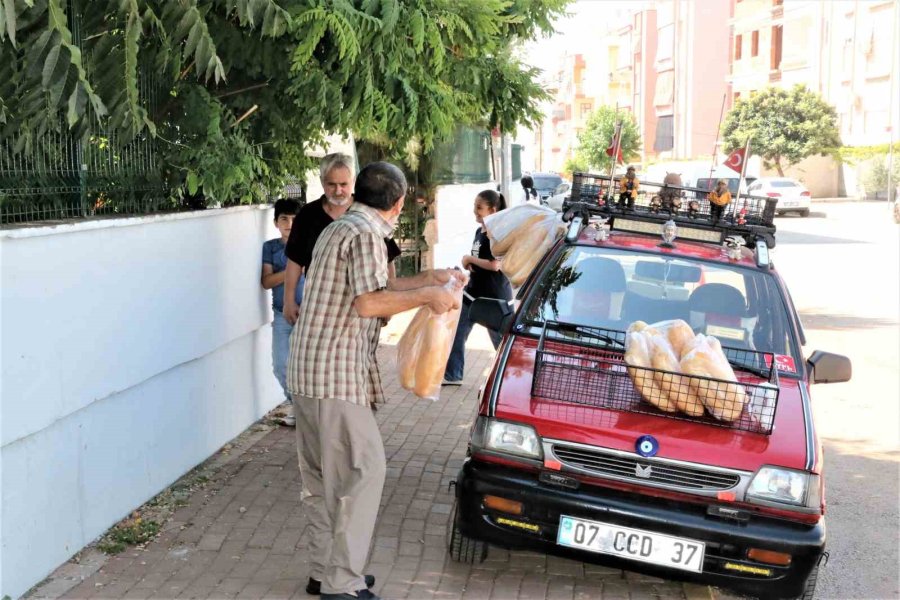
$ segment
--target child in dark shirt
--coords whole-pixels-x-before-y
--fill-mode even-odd
[[[285,249],[295,216],[300,209],[296,200],[282,199],[276,202],[274,208],[274,222],[281,236],[263,243],[261,284],[263,288],[272,290],[272,305],[274,316],[272,324],[272,351],[273,371],[283,390],[286,400],[290,403],[291,397],[286,388],[286,365],[289,349],[289,340],[292,329],[292,325],[286,321],[283,314],[284,283],[287,260]],[[300,304],[303,283],[301,279],[295,291],[295,301]],[[293,426],[295,418],[290,414],[282,419],[285,425]]]
[[[476,221],[481,225],[475,234],[471,255],[467,255],[462,258],[462,266],[470,271],[470,278],[464,294],[458,326],[444,376],[444,385],[461,385],[464,371],[465,343],[475,323],[469,319],[469,309],[473,300],[482,297],[512,300],[512,291],[510,282],[500,270],[500,261],[493,256],[483,222],[484,217],[506,208],[504,195],[489,189],[479,193],[474,202],[474,212]],[[499,346],[502,334],[489,328],[488,332],[495,349]]]

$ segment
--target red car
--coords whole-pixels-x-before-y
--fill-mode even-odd
[[[466,461],[456,481],[457,496],[449,542],[451,555],[458,561],[484,561],[490,544],[515,549],[531,549],[648,573],[726,587],[761,597],[811,597],[825,546],[823,459],[810,405],[810,384],[849,381],[852,366],[846,357],[818,351],[803,359],[804,334],[789,293],[768,255],[774,240],[772,201],[751,198],[739,219],[711,224],[706,207],[686,213],[659,215],[639,204],[630,212],[596,205],[596,192],[576,173],[572,198],[590,198],[592,203],[575,206],[568,235],[549,252],[519,291],[514,307],[497,300],[477,299],[470,310],[474,320],[506,334],[484,387]],[[642,398],[623,359],[625,332],[635,322],[657,323],[682,318],[696,332],[717,337],[747,399],[738,419],[723,422],[706,411],[701,416],[664,412]]]

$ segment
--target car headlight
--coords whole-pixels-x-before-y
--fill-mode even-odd
[[[515,455],[540,460],[542,456],[541,442],[539,437],[531,426],[517,423],[496,420],[482,417],[476,425],[476,431],[472,441],[485,450]]]
[[[808,502],[808,491],[810,487],[810,475],[806,472],[771,466],[763,466],[756,474],[751,482],[746,494],[749,501],[760,501],[803,506],[811,506]]]

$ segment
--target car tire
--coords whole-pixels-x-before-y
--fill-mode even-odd
[[[808,217],[810,213],[810,209],[806,208],[799,211],[799,215],[802,217]]]
[[[461,533],[458,522],[458,502],[454,502],[453,509],[451,513],[451,522],[448,531],[448,548],[451,558],[455,561],[470,564],[482,563],[487,558],[488,552],[488,544],[482,541],[471,538]]]
[[[808,577],[802,595],[798,597],[798,600],[814,600],[814,595],[816,587],[819,570],[819,566],[817,563],[813,568]]]

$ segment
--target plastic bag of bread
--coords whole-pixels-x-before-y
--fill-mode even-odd
[[[516,288],[523,284],[542,258],[565,232],[565,226],[556,216],[547,216],[535,222],[528,221],[521,226],[508,237],[513,239],[501,261],[500,269],[509,279],[512,286]]]
[[[682,372],[687,375],[697,376],[690,379],[690,385],[709,412],[719,420],[733,422],[739,418],[747,401],[746,390],[743,385],[739,384],[732,368],[728,362],[717,338],[701,334],[697,334],[693,341],[686,347],[686,351],[680,362]],[[695,377],[710,378],[708,379],[699,379]]]
[[[460,308],[452,309],[442,314],[436,314],[426,305],[418,310],[397,345],[397,362],[401,386],[421,398],[434,400],[438,399],[445,370],[454,339],[460,315]],[[461,307],[463,284],[460,280],[453,278],[444,286],[456,295],[457,305]]]
[[[644,334],[643,328],[638,331],[630,331],[626,333],[624,360],[627,366],[627,372],[636,388],[645,401],[666,412],[677,412],[677,406],[669,399],[669,395],[662,390],[656,380],[655,373],[651,370],[652,366],[649,344],[649,336]]]
[[[556,218],[556,212],[547,207],[525,204],[496,212],[484,218],[484,226],[491,243],[491,253],[498,258],[503,257],[516,239],[512,234],[517,231],[522,232],[531,230],[532,226],[549,217]]]
[[[662,392],[667,396],[669,404],[673,404],[681,411],[691,416],[702,416],[705,411],[704,405],[695,392],[691,389],[690,378],[682,377],[680,362],[666,334],[660,333],[647,336],[650,354],[651,366],[655,369],[654,376]],[[648,335],[645,330],[643,335]]]

